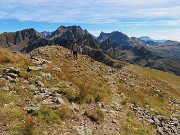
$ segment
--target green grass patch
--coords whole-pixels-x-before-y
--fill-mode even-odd
[[[103,111],[99,109],[92,109],[94,110],[90,109],[87,109],[85,113],[85,115],[91,119],[91,120],[95,122],[100,123],[104,121],[105,116]]]
[[[38,117],[39,119],[44,121],[48,124],[57,123],[57,124],[61,124],[62,120],[61,122],[60,116],[56,113],[56,111],[48,107],[42,107],[39,111],[38,109],[37,115],[38,113]]]
[[[78,117],[74,114],[74,113],[72,109],[69,109],[71,108],[67,105],[61,105],[56,111],[58,116],[62,119],[60,120],[70,119],[74,119]]]
[[[0,105],[7,104],[11,102],[16,101],[16,102],[20,100],[19,97],[18,97],[15,95],[11,93],[7,92],[0,91]]]

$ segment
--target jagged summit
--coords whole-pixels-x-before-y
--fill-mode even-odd
[[[47,39],[50,35],[51,37],[52,32],[47,31],[44,31],[40,33],[45,36]]]
[[[31,53],[27,54],[16,53],[6,49],[0,48],[0,108],[0,133],[5,134],[50,134],[54,135],[59,133],[77,135],[82,134],[127,134],[131,133],[138,134],[173,134],[178,135],[179,124],[178,121],[179,117],[178,112],[180,82],[180,77],[160,71],[129,64],[124,65],[122,69],[113,68],[96,61],[86,55],[78,54],[78,60],[74,61],[70,50],[60,46],[52,45],[34,49]]]
[[[129,41],[128,43],[129,37],[127,35],[121,32],[117,31],[112,31],[114,32],[108,33],[101,32],[99,37],[96,39],[100,42],[101,42],[107,39],[108,38],[112,40],[114,42],[125,45],[130,45]]]
[[[78,40],[84,38],[84,37],[89,35],[91,34],[86,31],[88,30],[84,30],[79,26],[66,26],[68,27],[64,26],[59,26],[61,27],[58,27],[56,31],[55,30],[49,38],[52,38],[50,39],[58,37],[65,38],[74,39]]]
[[[27,29],[15,32],[7,32],[0,35],[0,45],[6,48],[8,48],[15,51],[23,52],[27,52],[33,50],[33,48],[37,48],[38,44],[41,44],[42,46],[48,43],[47,42],[47,41],[42,34],[36,31],[35,29],[31,28],[29,29]]]

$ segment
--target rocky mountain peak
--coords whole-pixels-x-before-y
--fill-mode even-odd
[[[112,31],[114,32],[108,33],[101,32],[100,36],[96,39],[100,42],[101,42],[107,39],[108,38],[112,40],[114,42],[125,45],[130,45],[129,41],[128,43],[129,37],[127,35],[121,32],[117,31]]]
[[[52,32],[47,31],[44,31],[40,33],[45,36],[47,39],[50,35],[51,37]]]
[[[54,31],[50,37],[50,39],[57,38],[63,38],[75,40],[82,39],[86,36],[92,35],[90,34],[89,34],[87,30],[83,30],[80,26],[66,26],[68,27],[64,26],[59,26],[61,27],[58,27],[56,31]]]

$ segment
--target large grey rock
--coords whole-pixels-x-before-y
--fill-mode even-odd
[[[12,67],[9,67],[3,70],[3,75],[1,76],[10,82],[13,83],[15,83],[19,81],[18,77],[20,76],[20,69]]]
[[[44,87],[44,84],[40,81],[38,81],[34,82],[38,85],[36,86]]]
[[[41,58],[31,58],[33,62],[33,63],[37,64],[41,66],[48,63],[52,63],[51,62]]]
[[[13,79],[14,79],[18,78],[18,74],[13,73],[9,72],[11,73],[7,73],[6,75],[12,78]]]
[[[79,112],[80,110],[77,104],[72,102],[71,107],[71,109],[75,112]]]
[[[61,68],[55,67],[57,68],[53,68],[51,69],[57,72],[61,72]]]
[[[44,67],[34,66],[28,66],[27,72],[28,71],[37,71],[42,69]]]
[[[14,102],[10,102],[9,104],[4,104],[3,107],[6,108],[11,108],[14,104]]]
[[[48,79],[52,78],[52,75],[49,73],[45,73],[43,72],[41,73],[42,77],[48,78]]]
[[[155,125],[162,126],[162,125],[159,120],[155,117],[153,117],[153,119],[155,123]]]
[[[157,133],[161,134],[159,135],[164,135],[163,128],[164,127],[159,127],[158,125],[157,129]]]
[[[37,91],[38,89],[35,85],[31,84],[29,87],[31,91]]]
[[[17,74],[19,77],[20,69],[12,67],[9,67],[3,70],[3,72],[4,74],[11,73]]]
[[[52,100],[57,104],[64,104],[64,100],[60,97],[56,97]]]
[[[41,106],[40,104],[30,104],[30,105],[24,108],[24,110],[28,112],[28,113],[32,113],[36,111],[36,110],[40,110]]]
[[[5,134],[8,129],[5,124],[4,124],[0,122],[0,135],[1,135]]]

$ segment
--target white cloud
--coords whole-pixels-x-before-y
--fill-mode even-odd
[[[71,22],[75,23],[79,22],[90,23],[110,23],[119,22],[125,18],[137,18],[160,17],[174,17],[179,15],[180,11],[180,6],[177,4],[180,0],[152,0],[147,2],[146,0],[133,1],[131,0],[87,0],[86,1],[80,0],[73,1],[67,0],[59,0],[55,1],[47,0],[33,0],[29,1],[19,0],[13,1],[15,0],[7,0],[9,1],[0,0],[1,5],[0,6],[1,9],[0,14],[0,18],[11,18],[21,20],[49,21],[50,22]]]
[[[113,31],[111,30],[88,30],[88,32],[97,37],[99,36],[101,32],[110,33]]]
[[[0,0],[0,19],[16,19],[18,20],[43,21],[54,23],[70,23],[77,24],[75,23],[94,24],[113,24],[120,27],[124,26],[129,28],[127,29],[137,29],[141,26],[153,26],[157,28],[157,26],[180,27],[180,4],[179,0],[140,0],[136,1],[128,0],[77,0],[74,1],[70,0],[58,0],[54,1],[50,0]],[[95,31],[89,31],[93,33],[91,34],[97,35],[102,30],[97,30]],[[102,31],[109,32],[104,30]]]
[[[160,30],[153,31],[155,32],[151,34],[152,36],[151,37],[155,39],[164,39],[169,40],[180,41],[180,37],[179,39],[180,35],[180,28],[178,29],[174,29],[164,30],[158,31]]]

